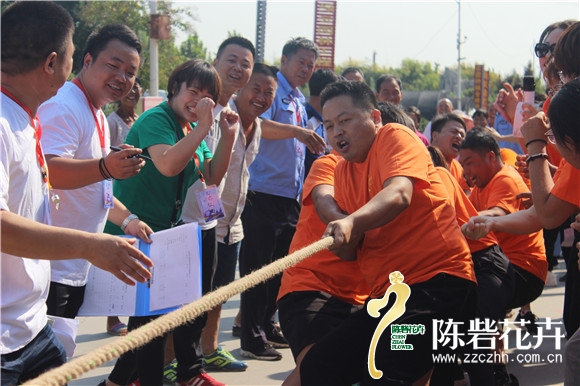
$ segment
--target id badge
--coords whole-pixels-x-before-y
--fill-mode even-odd
[[[104,180],[103,183],[103,188],[104,208],[106,209],[110,209],[114,207],[113,200],[113,184],[112,180]]]
[[[202,214],[206,223],[220,218],[225,217],[220,197],[219,196],[218,188],[214,184],[204,189],[196,190],[196,198]]]

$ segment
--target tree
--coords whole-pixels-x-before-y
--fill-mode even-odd
[[[198,32],[194,32],[182,43],[180,47],[180,51],[183,56],[188,59],[192,59],[197,58],[207,60],[208,58],[207,48],[203,44],[199,38]]]
[[[82,61],[82,51],[91,32],[96,30],[107,24],[116,23],[127,24],[137,35],[143,44],[142,57],[142,64],[139,73],[144,90],[149,88],[149,76],[150,72],[149,53],[150,9],[148,0],[135,0],[133,1],[59,1],[57,2],[70,12],[75,22],[76,29],[73,39],[75,47],[73,75],[79,71]],[[159,40],[159,80],[161,87],[165,87],[170,74],[174,67],[187,59],[175,45],[173,36],[170,40]],[[157,12],[170,15],[172,28],[188,32],[193,32],[192,22],[195,18],[188,9],[174,8],[172,3],[168,1],[158,1]]]

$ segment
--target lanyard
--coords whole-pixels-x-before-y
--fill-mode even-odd
[[[77,78],[73,78],[72,82],[79,87],[85,96],[90,110],[93,116],[97,129],[99,137],[100,145],[104,156],[106,152],[105,143],[104,120],[101,114],[101,123],[97,118],[95,111],[91,103],[88,95],[85,89],[81,83]]]
[[[198,171],[198,174],[201,181],[202,182],[204,183],[205,182],[204,177],[201,171],[200,165],[200,161],[196,153],[195,152],[193,157],[195,164]]]
[[[301,115],[297,105],[294,99],[294,97],[293,92],[290,92],[289,97],[295,111],[295,114],[298,127],[299,126],[301,125]]]
[[[195,163],[198,173],[201,182],[205,183],[205,181],[200,165],[200,161],[196,153],[194,151],[193,159]],[[188,135],[192,130],[191,123],[187,123],[187,129]]]
[[[42,129],[37,115],[34,119],[31,110],[20,101],[3,86],[1,88],[1,92],[11,99],[21,107],[28,115],[30,119],[30,124],[33,128],[35,133],[36,147],[36,157],[41,171],[44,184],[49,182],[48,175],[48,169],[46,165],[41,145],[40,140],[42,133]]]

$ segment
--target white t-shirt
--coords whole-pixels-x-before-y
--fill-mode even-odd
[[[117,146],[124,143],[126,139],[128,133],[131,127],[125,123],[123,119],[115,112],[112,112],[107,118],[108,123],[110,131],[110,141],[112,146]]]
[[[1,97],[0,138],[0,210],[9,211],[39,222],[46,222],[46,204],[45,197],[48,197],[48,186],[42,180],[42,174],[36,156],[36,144],[34,128],[30,124],[30,117],[19,105],[2,93]],[[1,310],[1,337],[0,354],[6,354],[19,350],[35,338],[47,323],[46,310],[46,298],[48,294],[50,275],[50,261],[24,258],[2,253],[0,262],[1,270],[1,290],[0,294]],[[23,244],[35,240],[22,240]]]
[[[54,155],[69,159],[97,159],[103,156],[96,124],[88,102],[82,90],[72,82],[66,82],[55,96],[41,105],[38,112],[43,128],[42,144],[46,155]],[[51,204],[53,225],[96,233],[103,232],[109,210],[104,208],[104,180],[78,189],[68,190],[54,190],[60,196],[60,206],[58,210]],[[79,259],[65,260],[55,260],[51,262],[52,272],[51,281],[73,286],[84,286],[86,282],[90,263],[79,256]],[[98,120],[103,127],[105,142],[105,153],[108,153],[110,144],[108,122],[101,109],[99,110],[94,110]]]

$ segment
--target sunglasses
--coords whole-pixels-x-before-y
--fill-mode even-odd
[[[539,58],[541,58],[545,57],[548,53],[552,54],[556,44],[549,45],[545,43],[537,43],[534,48],[536,56]]]

